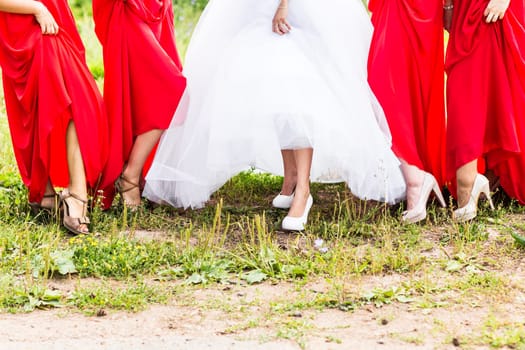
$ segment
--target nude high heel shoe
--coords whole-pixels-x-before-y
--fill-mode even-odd
[[[67,201],[70,198],[79,202],[83,204],[83,211],[85,211],[88,203],[88,199],[84,199],[77,195],[69,191],[69,189],[64,189],[60,194],[60,202],[62,206],[63,210],[63,224],[66,229],[70,232],[77,235],[90,234],[88,226],[90,223],[88,216],[76,217],[71,216],[71,212],[69,204]]]
[[[426,218],[427,214],[426,208],[429,197],[433,190],[442,207],[446,207],[446,204],[438,184],[434,176],[429,173],[425,172],[422,185],[420,195],[417,204],[411,209],[403,212],[402,216],[401,221],[407,223],[415,223],[423,220]]]
[[[476,176],[468,203],[464,207],[456,209],[453,213],[453,219],[458,222],[463,222],[468,221],[474,219],[477,215],[477,206],[480,195],[483,193],[487,199],[492,210],[494,210],[494,206],[491,198],[489,182],[487,178],[481,174],[477,174]]]

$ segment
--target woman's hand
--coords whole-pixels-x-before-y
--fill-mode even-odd
[[[276,12],[272,22],[272,28],[273,32],[278,33],[276,34],[283,35],[289,33],[291,29],[291,27],[287,20],[288,12],[288,7],[286,1],[281,1],[281,2]]]
[[[486,17],[486,23],[496,22],[499,20],[503,19],[504,15],[508,8],[511,0],[491,0],[485,9],[484,14]]]
[[[42,34],[47,35],[54,35],[58,34],[59,28],[57,23],[52,15],[49,11],[46,6],[39,2],[37,2],[36,6],[36,10],[34,15],[42,30]]]

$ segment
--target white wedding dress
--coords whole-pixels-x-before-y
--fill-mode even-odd
[[[280,149],[314,148],[311,181],[334,182],[346,181],[352,193],[360,198],[394,202],[405,196],[405,185],[398,161],[390,149],[390,135],[384,115],[367,82],[367,59],[372,30],[368,15],[360,0],[289,0],[289,21],[292,27],[290,34],[280,36],[272,32],[272,20],[280,0],[211,0],[202,15],[191,40],[185,62],[185,74],[188,80],[188,86],[170,127],[163,136],[152,166],[146,178],[145,196],[151,200],[182,207],[201,207],[228,179],[251,167],[278,175],[283,173]]]

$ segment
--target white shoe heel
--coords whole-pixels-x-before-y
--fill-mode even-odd
[[[295,194],[295,193],[290,194],[292,195],[282,195],[280,192],[272,201],[272,206],[276,208],[283,209],[288,209],[290,208],[294,198]]]
[[[403,212],[401,220],[402,222],[411,223],[416,223],[425,219],[427,215],[426,207],[430,194],[434,192],[440,203],[442,207],[446,207],[445,201],[438,184],[434,176],[429,173],[425,172],[424,174],[423,181],[419,198],[417,204],[411,209]]]
[[[283,219],[282,226],[282,230],[295,231],[303,231],[305,226],[307,222],[309,212],[313,204],[313,199],[311,195],[309,195],[306,204],[305,209],[303,213],[300,217],[295,217],[287,216]]]
[[[477,174],[474,182],[469,201],[464,207],[456,209],[453,213],[453,219],[458,222],[463,222],[468,221],[474,219],[477,215],[477,206],[480,195],[483,193],[487,199],[492,210],[494,210],[494,205],[491,198],[489,182],[487,178],[481,174]]]

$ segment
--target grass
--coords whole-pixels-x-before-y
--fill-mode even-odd
[[[353,311],[364,308],[409,305],[412,310],[430,310],[480,302],[490,306],[510,302],[510,296],[524,289],[509,279],[513,267],[520,264],[524,249],[514,244],[508,230],[523,231],[523,209],[501,196],[496,213],[491,213],[484,206],[476,222],[457,225],[450,220],[450,211],[432,206],[428,220],[418,225],[401,225],[398,220],[402,207],[360,201],[351,196],[343,184],[327,185],[313,184],[312,190],[316,203],[311,214],[308,228],[303,234],[290,234],[278,231],[284,212],[270,207],[271,197],[279,191],[281,178],[247,171],[235,177],[216,193],[204,209],[185,211],[167,207],[143,208],[134,214],[117,205],[106,213],[96,209],[91,213],[93,235],[88,237],[70,237],[54,217],[46,214],[32,215],[26,200],[27,192],[19,177],[11,147],[4,105],[0,107],[0,310],[14,313],[46,308],[62,307],[92,315],[119,310],[140,311],[152,304],[174,302],[174,293],[179,304],[207,310],[220,310],[237,316],[242,322],[225,330],[228,334],[259,327],[279,326],[272,337],[293,340],[302,347],[306,347],[309,333],[323,333],[313,328],[310,321],[293,315],[330,309]],[[268,301],[263,295],[251,301],[240,298],[194,300],[193,292],[232,285],[243,286],[262,284],[292,285],[294,296]],[[461,340],[472,345],[525,347],[523,325],[488,320],[478,332]],[[89,9],[80,4],[75,11],[79,28],[87,48],[89,66],[100,82],[103,76],[100,48],[94,34]],[[199,7],[189,5],[177,8],[176,23],[180,49],[184,52],[199,11]],[[408,344],[422,344],[426,340],[417,334],[394,335]],[[57,281],[74,285],[72,294],[51,287]],[[254,306],[267,307],[258,317],[244,318]],[[340,339],[332,335],[325,335],[326,342],[341,343]]]

